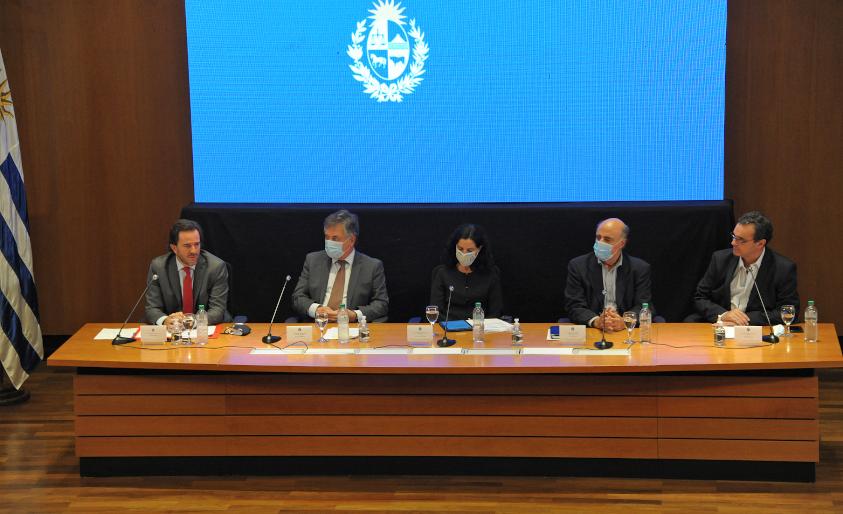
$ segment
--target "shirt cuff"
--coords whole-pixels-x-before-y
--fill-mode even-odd
[[[361,318],[362,318],[363,314],[361,310],[354,310],[354,312],[356,313],[357,319],[358,324]],[[367,318],[367,322],[369,321]]]
[[[312,303],[309,308],[308,307],[307,313],[311,318],[315,318],[316,316],[316,312],[320,304],[316,303]]]
[[[167,318],[166,314],[165,316],[162,316],[156,320],[155,324],[158,325],[163,325],[164,322]]]
[[[600,317],[598,316],[594,316],[588,321],[587,326],[593,328],[595,327],[594,322]]]

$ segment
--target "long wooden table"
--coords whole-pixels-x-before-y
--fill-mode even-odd
[[[92,338],[101,328],[117,324],[87,324],[49,358],[49,365],[75,367],[76,454],[82,459],[164,457],[343,456],[418,457],[533,457],[715,461],[755,461],[814,464],[819,460],[818,387],[816,368],[843,367],[838,337],[832,324],[820,324],[820,342],[805,343],[800,334],[772,346],[761,342],[748,349],[729,341],[726,348],[714,348],[710,324],[655,324],[652,345],[635,344],[623,356],[584,351],[574,355],[362,354],[347,355],[257,354],[252,350],[270,348],[260,341],[267,325],[255,324],[249,337],[221,336],[204,347],[120,345]],[[348,347],[400,351],[407,346],[405,324],[373,324],[370,343],[309,343],[310,349]],[[470,332],[452,334],[460,348],[511,348],[510,334],[488,334],[484,345],[472,344]],[[561,347],[545,338],[549,324],[524,324],[524,348]],[[607,336],[622,350],[625,332]],[[588,342],[599,339],[599,332],[588,329]],[[275,325],[274,333],[285,335],[285,325]]]

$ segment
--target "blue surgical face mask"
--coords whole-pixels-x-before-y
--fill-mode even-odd
[[[593,248],[595,255],[600,262],[604,262],[608,260],[612,257],[613,251],[613,246],[607,243],[600,241],[595,241]]]
[[[325,239],[325,250],[328,256],[333,259],[338,259],[344,254],[343,248],[344,242],[335,241]]]

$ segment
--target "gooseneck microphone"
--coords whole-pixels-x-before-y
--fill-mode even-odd
[[[285,291],[287,285],[291,279],[291,275],[287,275],[286,277],[280,294],[269,326],[268,333],[262,338],[262,342],[267,344],[271,344],[277,342],[281,340],[281,336],[272,335],[272,326]]]
[[[753,285],[761,303],[763,311],[767,320],[768,324],[770,328],[770,336],[762,336],[762,341],[768,342],[772,344],[778,343],[780,340],[778,336],[774,332],[773,326],[770,319],[761,294],[756,281],[756,276],[752,271],[752,267],[746,267],[747,271],[752,275]]]
[[[153,274],[150,280],[132,308],[116,335],[112,341],[112,345],[121,345],[137,341],[134,337],[127,337],[121,336],[122,331],[125,327],[141,300],[145,295],[152,283],[158,280],[158,274]]]
[[[607,291],[604,289],[602,293],[604,297],[604,307],[599,316],[601,323],[601,340],[595,342],[594,344],[595,348],[603,350],[604,349],[608,349],[612,347],[613,343],[605,339],[605,322],[606,306],[605,308]]]
[[[453,339],[448,339],[447,335],[448,333],[448,329],[449,313],[452,295],[454,288],[453,284],[448,286],[449,293],[447,306],[446,311],[446,316],[444,326],[444,333],[443,338],[437,341],[437,347],[448,347],[453,345],[457,342]]]

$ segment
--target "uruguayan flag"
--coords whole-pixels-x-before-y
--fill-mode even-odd
[[[4,370],[18,390],[43,357],[43,344],[39,321],[37,298],[35,285],[23,172],[11,93],[2,57],[0,52],[0,170],[2,174],[0,185],[0,247],[2,254],[0,261],[0,336],[0,357]]]

